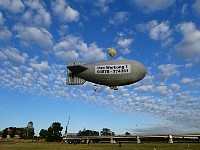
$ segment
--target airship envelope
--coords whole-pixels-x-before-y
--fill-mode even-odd
[[[106,61],[100,61],[86,64],[81,62],[75,62],[77,63],[70,62],[67,67],[68,72],[67,77],[66,83],[70,85],[79,85],[83,84],[87,81],[97,84],[105,85],[115,89],[115,87],[127,85],[132,84],[141,80],[146,76],[146,67],[141,63],[136,61],[130,60],[108,60]]]

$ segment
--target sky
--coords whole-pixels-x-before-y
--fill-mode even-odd
[[[75,133],[84,129],[100,131],[104,128],[108,128],[116,134],[123,134],[127,132],[134,134],[161,134],[194,133],[200,133],[200,60],[200,0],[156,0],[152,1],[144,0],[53,0],[49,1],[35,0],[0,0],[0,7],[0,126],[0,130],[10,127],[26,127],[29,121],[32,121],[35,129],[35,135],[39,135],[40,129],[48,129],[53,122],[60,122],[64,132],[70,115],[68,132]],[[112,90],[108,87],[100,85],[97,91],[93,92],[93,83],[87,82],[83,85],[66,85],[66,66],[68,62],[90,62],[114,59],[129,59],[139,61],[147,67],[147,74],[145,78],[137,83],[121,87],[117,90]],[[117,54],[112,58],[107,54],[110,48],[116,48]]]

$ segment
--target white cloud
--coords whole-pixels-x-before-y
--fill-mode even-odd
[[[29,45],[33,44],[37,44],[42,47],[45,48],[50,48],[52,45],[52,38],[53,38],[51,34],[52,33],[50,33],[44,28],[29,27],[25,27],[20,25],[16,25],[15,27],[14,25],[14,29],[19,33],[15,36],[21,39],[23,44],[24,42],[26,45],[31,44]]]
[[[149,75],[147,74],[143,80],[142,80],[145,84],[150,85],[154,83],[154,76],[153,75]]]
[[[200,48],[199,50],[200,44],[200,30],[196,29],[196,25],[194,23],[190,22],[186,22],[186,23],[179,24],[178,27],[179,30],[183,36],[183,37],[182,41],[175,46],[175,50],[177,53],[185,58],[194,58],[196,56],[200,56]]]
[[[161,72],[163,74],[166,76],[179,75],[180,73],[177,69],[179,66],[175,64],[161,64],[163,65],[159,65],[158,68]]]
[[[79,20],[79,16],[80,16],[79,12],[68,5],[65,0],[55,0],[57,1],[53,1],[52,4],[52,8],[55,13],[59,18],[60,20],[66,22],[64,21],[69,22],[77,22]]]
[[[7,56],[2,52],[0,50],[0,60],[3,61],[7,60]]]
[[[188,4],[184,4],[182,7],[181,13],[184,15],[188,12],[187,11]]]
[[[150,35],[151,39],[158,40],[162,40],[166,39],[171,36],[172,32],[170,29],[169,24],[168,26],[168,22],[163,22],[159,24],[150,29],[149,37]]]
[[[148,0],[132,0],[133,3],[139,7],[144,9],[144,11],[152,12],[162,10],[164,10],[170,6],[174,4],[173,3],[176,1],[174,0],[154,0],[153,2]]]
[[[195,0],[195,1],[192,6],[194,9],[199,15],[200,17],[200,1],[199,0]]]
[[[97,11],[98,8],[98,12],[99,11],[103,13],[107,13],[109,10],[109,6],[107,5],[113,2],[113,0],[94,0],[96,1],[92,1],[93,5],[97,8],[93,9],[96,11],[93,11],[97,14],[99,14]]]
[[[170,88],[172,92],[177,91],[180,89],[180,85],[173,83],[174,84],[170,84]]]
[[[131,50],[127,48],[120,50],[122,53],[122,54],[127,55],[125,54],[130,54],[131,52]]]
[[[23,11],[24,9],[24,5],[21,0],[1,0],[0,3],[0,8],[3,7],[1,8],[6,9],[12,13],[19,13]]]
[[[87,50],[82,52],[81,54],[82,54],[84,60],[105,60],[107,58],[105,53],[104,53],[102,48],[99,48],[95,43],[91,43],[93,44],[88,45]]]
[[[129,19],[129,15],[128,12],[118,12],[116,13],[115,13],[112,19],[109,19],[109,23],[115,25],[123,24],[124,23]]]
[[[174,42],[174,38],[169,38],[171,37],[168,38],[164,41],[163,42],[161,46],[164,47],[165,47],[169,45],[173,42]]]
[[[155,88],[155,92],[162,95],[167,95],[168,93],[167,86],[159,86]]]
[[[27,0],[24,2],[26,6],[30,7],[30,9],[29,9],[23,14],[22,19],[28,24],[32,26],[34,25],[39,26],[48,26],[46,27],[50,26],[51,22],[51,17],[50,15],[45,9],[42,2],[38,0],[33,0],[35,1],[29,0]]]
[[[118,45],[122,48],[127,48],[132,44],[133,40],[132,38],[124,38],[120,37],[117,42]]]
[[[9,47],[11,48],[8,48],[4,50],[4,54],[11,60],[13,60],[18,63],[23,64],[25,63],[28,58],[28,55],[25,53],[24,52],[21,56],[19,52],[16,48]]]
[[[5,20],[2,13],[0,11],[0,26],[3,25]]]
[[[158,68],[160,71],[159,76],[161,80],[162,81],[166,81],[167,78],[171,76],[175,76],[173,75],[178,76],[180,75],[180,71],[179,71],[176,69],[180,66],[173,64],[161,64],[163,65],[159,65]]]
[[[8,40],[12,37],[12,33],[6,28],[8,27],[0,27],[0,41],[7,41]]]
[[[50,70],[50,68],[48,64],[48,62],[44,61],[40,63],[29,63],[30,66],[35,70],[39,72],[45,72]]]
[[[158,24],[157,20],[153,20],[151,21],[150,21],[146,23],[142,24],[138,24],[137,27],[140,31],[145,32],[150,30],[156,26],[158,25]]]
[[[98,60],[105,60],[107,57],[105,53],[104,53],[102,48],[100,48],[94,43],[93,43],[89,45],[84,42],[81,38],[75,36],[69,35],[71,36],[68,36],[63,40],[59,42],[59,43],[55,45],[53,49],[54,49],[56,55],[61,58],[65,60],[67,59],[74,60],[78,59],[78,58],[85,61]]]
[[[143,85],[145,86],[141,86],[134,88],[134,90],[144,92],[151,91],[153,89],[153,85]]]
[[[25,3],[24,4],[32,9],[43,9],[43,5],[42,5],[41,1],[37,0],[31,1],[33,0],[27,0],[23,2]]]
[[[137,27],[140,31],[145,32],[143,33],[149,32],[149,37],[154,40],[161,40],[163,42],[162,45],[162,46],[166,46],[170,44],[172,41],[173,43],[173,38],[171,38],[172,33],[172,29],[170,29],[169,23],[168,21],[162,22],[159,24],[158,24],[157,20],[154,20],[150,21],[144,24],[138,24]]]
[[[195,80],[190,78],[182,78],[182,81],[181,79],[180,83],[185,84],[190,84],[194,83]]]
[[[193,66],[193,64],[191,63],[187,63],[186,65],[185,63],[185,68],[189,68]]]
[[[75,51],[74,50],[70,51],[65,51],[61,50],[56,52],[56,56],[57,56],[63,60],[67,60],[68,61],[73,60],[77,60],[79,58],[79,54]]]
[[[200,100],[200,98],[198,98],[190,96],[190,92],[189,91],[185,91],[187,92],[177,93],[177,100],[181,101],[185,101],[187,103],[196,102]]]
[[[6,41],[12,37],[12,33],[9,31],[7,27],[3,26],[5,21],[5,20],[2,13],[0,11],[0,41]]]

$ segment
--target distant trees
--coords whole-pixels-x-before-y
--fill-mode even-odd
[[[130,136],[131,134],[128,132],[125,133],[126,136]]]
[[[2,137],[5,138],[7,138],[7,134],[8,136],[9,134],[10,138],[14,138],[16,136],[20,137],[18,138],[27,139],[31,139],[33,138],[35,133],[34,132],[34,128],[27,128],[29,127],[24,128],[10,127],[5,129],[4,129],[2,133]]]
[[[115,135],[114,132],[113,133],[110,129],[106,128],[103,128],[101,132],[100,131],[101,136],[114,136]]]
[[[8,134],[8,128],[7,128],[3,130],[2,135],[3,138],[6,138]]]
[[[52,142],[53,141],[61,141],[62,139],[62,134],[61,132],[63,128],[61,125],[62,124],[58,122],[54,122],[48,129],[49,130],[42,129],[39,134],[40,134],[40,138],[44,138],[48,141]]]
[[[40,133],[39,134],[41,139],[46,139],[48,134],[48,131],[44,129],[41,129]]]
[[[80,136],[99,136],[99,132],[90,130],[85,130],[85,129],[82,131],[80,130],[77,135]]]

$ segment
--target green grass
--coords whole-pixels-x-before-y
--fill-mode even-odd
[[[8,143],[4,142],[6,143],[0,143],[0,150],[156,150],[154,149],[159,150],[200,150],[200,143],[176,143],[172,144],[162,143],[153,143],[135,144],[137,143],[132,144],[128,144],[122,143],[121,149],[118,144],[89,144],[91,145],[83,144],[75,144],[77,145],[69,144],[63,144],[63,145],[60,143],[47,143],[49,142],[41,143]],[[188,146],[189,144],[189,148]]]

